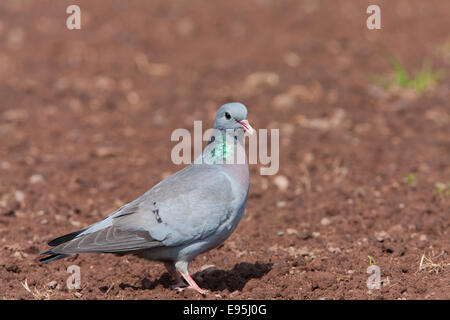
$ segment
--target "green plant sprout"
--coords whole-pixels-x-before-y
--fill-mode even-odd
[[[424,253],[421,258],[418,271],[420,272],[424,270],[428,270],[429,273],[433,273],[433,272],[437,274],[442,271],[449,266],[450,266],[450,263],[441,262],[439,263],[435,263],[431,258],[427,257],[426,257]],[[435,259],[442,255],[442,252],[440,255],[433,258],[434,259]]]
[[[445,182],[447,183],[437,182],[435,185],[435,187],[440,196],[442,200],[444,200],[448,197],[450,197],[450,181]]]
[[[411,76],[407,71],[403,64],[392,54],[384,47],[380,45],[380,49],[383,55],[388,61],[394,73],[394,79],[390,79],[389,77],[381,76],[372,76],[373,80],[386,88],[396,86],[403,88],[409,88],[413,89],[419,93],[421,93],[435,86],[438,81],[444,77],[444,72],[441,70],[433,71],[432,65],[429,60],[425,60],[420,69],[412,74]]]
[[[376,263],[374,258],[372,256],[368,255],[369,263],[369,265],[375,264]]]
[[[403,179],[404,183],[407,183],[409,186],[414,187],[417,185],[417,181],[415,176],[414,173],[409,173],[408,176]]]

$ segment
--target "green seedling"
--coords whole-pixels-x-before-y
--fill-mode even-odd
[[[450,197],[450,181],[445,182],[447,183],[437,182],[435,185],[435,187],[440,196],[442,200],[444,200],[448,197]]]
[[[435,86],[438,81],[444,77],[444,72],[441,70],[434,71],[431,63],[429,60],[425,60],[420,69],[411,75],[400,61],[384,47],[380,46],[380,50],[390,65],[393,71],[393,79],[385,76],[374,76],[371,78],[385,88],[395,87],[414,89],[416,92],[421,93]]]
[[[412,187],[415,187],[417,185],[417,181],[415,176],[414,173],[409,173],[408,176],[403,179],[403,181],[407,184]]]
[[[369,264],[370,265],[372,265],[376,263],[373,257],[369,255],[368,254]]]

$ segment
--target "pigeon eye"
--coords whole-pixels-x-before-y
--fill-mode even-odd
[[[231,119],[231,115],[227,112],[225,114],[226,119],[229,120]]]

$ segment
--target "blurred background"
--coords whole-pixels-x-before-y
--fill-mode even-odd
[[[171,1],[1,0],[0,5],[0,271],[0,296],[4,299],[177,299],[197,296],[192,292],[175,293],[168,288],[171,281],[163,266],[151,264],[133,257],[97,256],[85,255],[43,266],[34,259],[51,238],[92,224],[138,196],[163,178],[182,168],[171,163],[171,132],[178,127],[192,130],[194,119],[211,126],[218,107],[225,102],[242,101],[249,109],[249,122],[256,128],[280,128],[280,172],[274,176],[259,176],[259,165],[251,166],[251,189],[246,213],[236,232],[222,247],[197,258],[192,265],[198,284],[214,293],[207,298],[264,299],[450,299],[449,279],[450,147],[449,67],[450,61],[450,3],[446,1],[365,1],[325,0]],[[82,271],[82,291],[74,292],[65,289],[67,265],[78,264]],[[81,7],[81,30],[66,29],[66,8],[73,3]],[[374,263],[381,268],[382,289],[368,291],[366,268]],[[373,3],[381,7],[381,30],[368,30],[366,8]]]

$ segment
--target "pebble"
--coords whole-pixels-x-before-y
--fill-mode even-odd
[[[331,224],[331,220],[329,218],[325,217],[323,218],[322,218],[320,223],[324,226],[330,225]]]
[[[289,66],[294,68],[300,65],[301,60],[300,56],[293,52],[289,52],[284,55],[284,62]]]
[[[278,201],[276,205],[277,205],[278,208],[282,208],[286,206],[286,201]]]
[[[279,236],[283,236],[285,234],[284,231],[281,230],[277,232],[278,237]]]
[[[24,201],[25,197],[24,193],[21,191],[17,190],[14,195],[17,202],[22,203]]]
[[[375,237],[377,241],[382,242],[388,238],[389,236],[386,231],[382,231],[378,232],[375,232]]]
[[[288,189],[289,185],[289,181],[285,176],[281,175],[277,175],[274,180],[274,184],[278,187],[278,189],[282,191],[286,191]]]
[[[337,247],[329,246],[328,249],[328,251],[332,253],[337,254],[341,253],[341,249]]]
[[[288,228],[286,231],[287,234],[290,235],[294,234],[299,235],[298,231],[296,229]]]
[[[109,147],[99,147],[94,151],[94,155],[98,157],[108,157],[116,155],[117,151],[115,148]]]
[[[34,174],[36,175],[32,175],[29,180],[31,184],[42,183],[44,180],[43,176],[39,174]]]
[[[140,97],[138,93],[134,91],[130,91],[132,92],[128,93],[127,98],[128,102],[132,105],[135,105],[139,103],[140,99]]]
[[[424,234],[420,236],[419,239],[421,241],[425,241],[423,242],[428,241],[428,239],[426,235]]]

